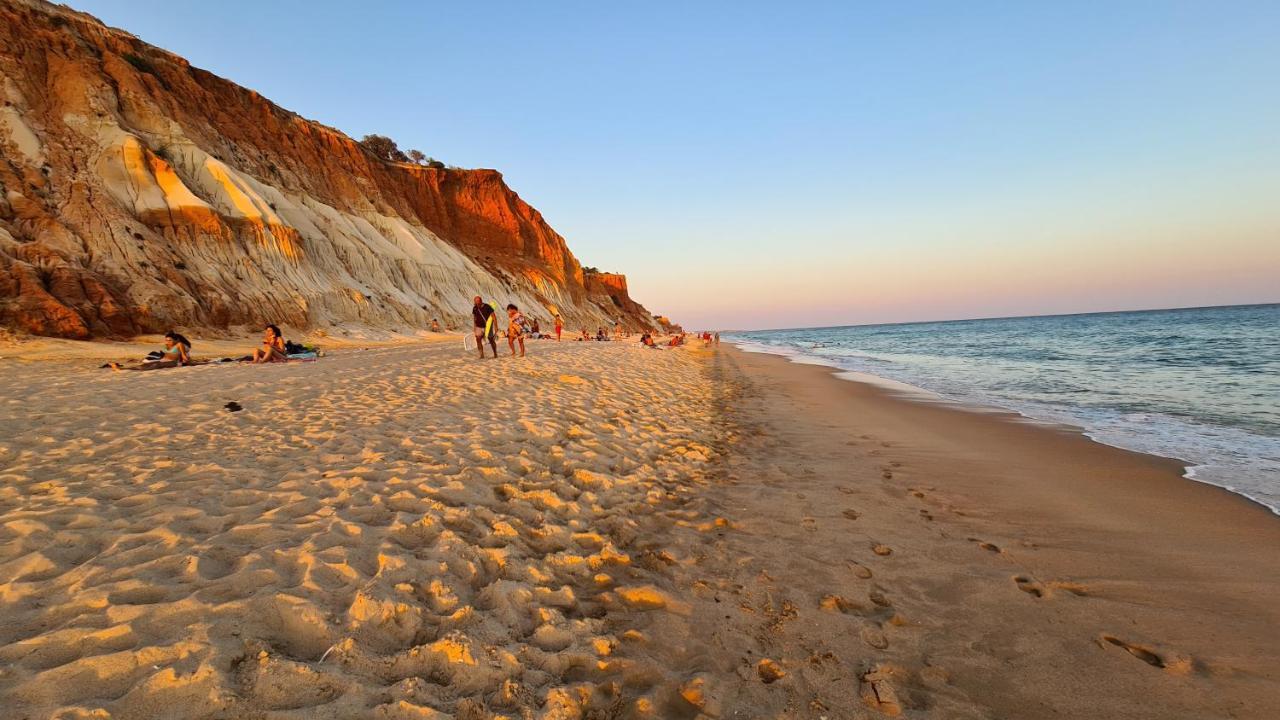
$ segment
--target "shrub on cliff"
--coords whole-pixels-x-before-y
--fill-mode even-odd
[[[409,157],[399,149],[395,141],[388,137],[375,134],[367,134],[359,142],[364,148],[378,158],[388,162],[409,162]]]
[[[126,53],[121,57],[138,71],[154,75],[156,74],[154,66],[148,59],[137,55]]]
[[[410,149],[407,154],[411,161],[416,164],[422,164],[428,157],[423,153],[416,149]]]

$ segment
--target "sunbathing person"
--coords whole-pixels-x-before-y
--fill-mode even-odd
[[[109,363],[108,366],[115,370],[134,370],[139,371],[169,368],[193,364],[190,354],[191,342],[182,335],[173,331],[168,331],[164,337],[164,350],[157,352],[153,352],[137,366],[124,366],[119,363]]]
[[[252,357],[252,362],[260,364],[265,363],[286,362],[287,356],[286,343],[279,328],[272,323],[264,329],[262,347],[254,350]]]

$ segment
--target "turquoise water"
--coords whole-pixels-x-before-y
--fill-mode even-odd
[[[1099,442],[1186,461],[1190,477],[1241,493],[1280,513],[1280,304],[964,321],[745,332],[727,337],[745,349],[777,353],[902,382],[962,403],[1013,410],[1034,419],[1077,426]]]

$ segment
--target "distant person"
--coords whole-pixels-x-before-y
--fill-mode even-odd
[[[286,362],[287,358],[286,343],[278,326],[271,324],[264,329],[262,347],[254,350],[251,361],[258,364],[267,363]]]
[[[164,337],[164,350],[151,352],[146,359],[136,366],[124,366],[119,363],[109,363],[108,366],[115,370],[127,370],[142,371],[176,367],[194,364],[190,355],[191,342],[182,335],[174,331],[168,331]]]
[[[515,304],[511,303],[506,308],[509,320],[509,324],[507,330],[507,337],[512,356],[516,355],[515,347],[518,342],[520,348],[519,357],[525,357],[525,347],[524,338],[526,321],[523,315]]]
[[[531,332],[532,337],[539,339],[542,337],[539,322],[535,317],[532,321]]]
[[[561,341],[561,335],[563,328],[563,321],[560,315],[557,313],[554,317],[554,329],[557,342]]]
[[[720,343],[720,335],[718,332],[714,333],[714,345],[718,346]]]
[[[475,296],[473,304],[473,314],[474,334],[477,344],[480,359],[485,359],[484,344],[487,340],[492,350],[493,358],[497,359],[496,340],[496,326],[497,322],[493,308],[482,300],[481,296]]]
[[[430,329],[431,329],[431,332],[435,332],[437,333],[441,332],[441,327],[439,323],[438,319],[433,319]]]

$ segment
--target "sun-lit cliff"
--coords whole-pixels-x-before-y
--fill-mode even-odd
[[[510,189],[497,171],[444,169],[380,161],[346,135],[282,109],[261,96],[80,13],[36,0],[0,0],[0,326],[37,334],[71,337],[123,336],[175,327],[217,329],[271,322],[309,328],[346,324],[398,330],[421,329],[437,318],[452,325],[465,323],[473,294],[518,305],[537,318],[561,312],[571,327],[623,322],[636,328],[652,325],[651,315],[627,296],[624,280],[590,281],[560,235]]]

